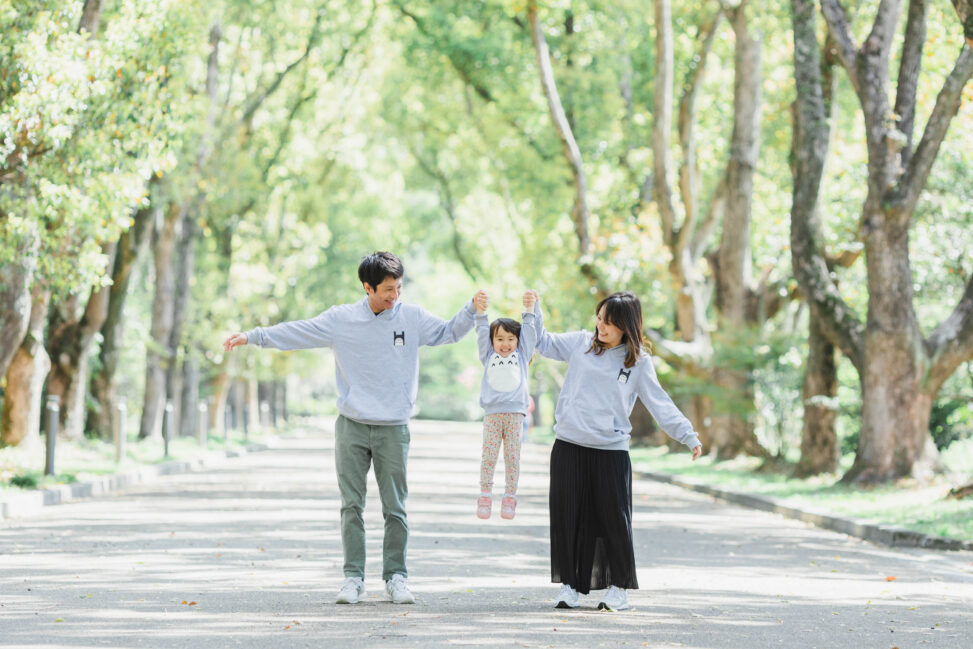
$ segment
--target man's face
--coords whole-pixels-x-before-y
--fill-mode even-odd
[[[384,279],[381,283],[374,287],[367,283],[362,282],[368,296],[369,305],[373,313],[377,314],[393,307],[400,296],[402,287],[402,279],[389,276]]]

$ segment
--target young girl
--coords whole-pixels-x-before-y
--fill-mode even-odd
[[[477,516],[482,519],[490,518],[492,507],[492,492],[495,468],[501,443],[504,448],[505,490],[501,505],[501,518],[511,519],[515,516],[517,486],[519,478],[519,464],[523,423],[528,410],[527,368],[536,343],[533,310],[536,294],[528,291],[524,297],[523,325],[509,318],[499,318],[488,324],[485,298],[475,302],[477,313],[474,317],[480,357],[485,369],[482,379],[480,404],[484,409],[483,443],[480,476],[481,494],[477,501]]]
[[[632,534],[631,462],[628,451],[631,428],[629,420],[636,398],[640,398],[663,430],[671,437],[691,448],[693,460],[699,457],[702,447],[691,423],[680,412],[658,382],[652,361],[642,344],[642,310],[638,298],[630,292],[616,292],[598,303],[595,310],[597,321],[595,332],[546,333],[539,312],[535,323],[538,329],[537,351],[544,356],[570,364],[555,409],[555,439],[550,460],[550,523],[552,582],[563,584],[554,605],[558,608],[573,608],[579,605],[578,593],[608,589],[598,604],[598,609],[628,610],[626,588],[638,588]]]

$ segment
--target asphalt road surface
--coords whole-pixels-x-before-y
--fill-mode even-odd
[[[418,602],[411,606],[386,602],[381,577],[382,516],[375,482],[370,478],[366,520],[368,546],[367,595],[358,605],[335,605],[334,597],[343,580],[331,421],[310,422],[305,433],[277,441],[269,450],[234,459],[204,471],[165,477],[125,492],[37,510],[30,516],[0,522],[0,647],[203,647],[310,647],[330,649],[388,647],[682,647],[704,649],[933,647],[955,649],[973,648],[973,553],[880,547],[771,514],[737,507],[668,485],[638,481],[634,488],[634,528],[640,589],[628,591],[632,611],[597,611],[598,592],[585,597],[577,611],[552,608],[558,585],[550,583],[547,499],[548,447],[528,444],[523,452],[520,503],[514,521],[501,520],[497,504],[489,521],[475,518],[480,445],[477,425],[414,421],[409,467],[410,583]],[[502,485],[502,460],[496,482]]]

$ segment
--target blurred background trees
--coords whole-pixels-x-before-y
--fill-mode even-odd
[[[663,383],[702,433],[707,449],[723,460],[742,453],[792,462],[801,475],[841,471],[855,458],[847,479],[873,483],[937,470],[936,449],[973,435],[973,294],[969,251],[973,249],[973,97],[968,3],[928,0],[859,3],[847,12],[838,1],[655,3],[568,0],[204,2],[109,0],[63,3],[11,0],[0,7],[0,369],[3,378],[2,444],[17,445],[37,437],[43,395],[60,397],[63,435],[109,436],[119,403],[128,404],[128,426],[146,438],[159,435],[164,405],[171,402],[180,433],[195,432],[198,402],[207,404],[211,428],[260,417],[259,402],[306,414],[334,410],[333,370],[328,352],[222,355],[219,344],[228,332],[313,316],[331,304],[359,299],[358,260],[373,249],[394,250],[406,263],[405,296],[445,318],[482,286],[491,295],[491,315],[517,315],[523,289],[538,289],[551,331],[591,327],[597,296],[624,288],[640,294]],[[472,339],[423,352],[419,417],[476,419],[479,369]],[[540,424],[549,424],[562,369],[538,359],[531,371]],[[637,411],[635,437],[639,443],[658,443],[650,418]]]

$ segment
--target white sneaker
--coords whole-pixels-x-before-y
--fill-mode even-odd
[[[415,604],[415,598],[410,591],[405,577],[400,574],[394,574],[386,583],[385,590],[390,601],[396,604]]]
[[[336,598],[336,604],[357,604],[361,598],[365,596],[365,589],[363,579],[359,577],[347,577]]]
[[[577,608],[579,605],[579,596],[576,590],[568,584],[563,584],[559,593],[555,601],[555,608]]]
[[[631,609],[628,602],[626,590],[615,586],[610,586],[601,600],[598,605],[599,610],[619,611]]]

